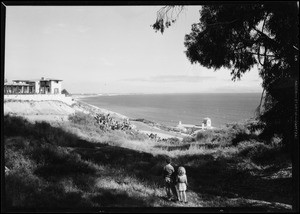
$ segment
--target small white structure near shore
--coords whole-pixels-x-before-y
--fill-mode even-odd
[[[204,118],[202,123],[202,127],[209,128],[211,127],[211,119],[207,117],[205,118]]]
[[[210,129],[214,128],[211,125],[211,119],[207,117],[205,118],[204,118],[202,123],[200,127],[200,125],[186,124],[182,124],[182,123],[180,120],[179,123],[176,128],[178,128],[180,131],[187,132],[190,130],[193,132],[194,131]]]
[[[182,124],[182,123],[180,120],[179,123],[177,126],[177,128],[181,131],[186,132],[187,131],[186,124]]]

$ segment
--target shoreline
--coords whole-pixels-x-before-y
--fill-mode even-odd
[[[227,124],[236,123],[241,123],[254,118],[254,113],[256,106],[252,103],[255,103],[258,98],[257,93],[247,93],[248,94],[253,94],[248,98],[241,95],[246,93],[223,93],[230,96],[230,100],[234,100],[234,104],[226,104],[225,109],[214,107],[210,111],[210,106],[215,103],[221,93],[171,93],[149,94],[144,93],[140,94],[131,94],[84,94],[72,96],[77,100],[97,105],[101,108],[105,108],[109,111],[112,106],[114,111],[127,116],[128,118],[135,119],[140,119],[151,120],[154,122],[170,127],[178,127],[180,121],[189,127],[195,126],[197,130],[205,118],[210,118],[212,123],[211,126],[216,129],[227,128]],[[165,98],[175,105],[179,104],[179,107],[175,107],[173,112],[173,107],[169,108],[167,103],[157,105],[156,102],[153,108],[150,103],[146,105],[148,98],[154,101],[164,101]],[[190,108],[188,105],[188,110],[183,108],[187,106],[177,102],[181,100],[184,102],[186,101],[189,105],[196,104],[201,106]],[[235,106],[242,102],[248,106],[240,110]],[[162,109],[165,115],[156,110],[157,106]],[[183,94],[196,95],[196,98],[192,96],[185,98]],[[204,100],[208,99],[208,103],[202,105],[202,99]],[[255,101],[249,104],[249,99]],[[174,95],[179,95],[179,97],[171,97]],[[216,97],[211,98],[206,96],[210,96],[211,95]],[[151,115],[152,111],[154,112],[154,116]],[[149,106],[149,111],[146,110]],[[190,102],[191,99],[194,103]],[[119,102],[119,97],[121,101]],[[102,99],[104,103],[101,102]],[[146,109],[144,110],[144,105]]]
[[[177,126],[172,126],[164,124],[159,123],[155,121],[151,121],[147,119],[143,118],[132,118],[130,117],[117,112],[102,108],[99,107],[88,103],[82,100],[82,98],[86,98],[102,96],[114,96],[112,95],[102,95],[98,94],[96,95],[84,95],[76,97],[73,99],[77,101],[75,102],[83,103],[86,105],[90,106],[95,109],[112,114],[114,114],[121,117],[129,119],[131,123],[137,127],[138,131],[145,133],[148,135],[152,134],[156,134],[162,138],[166,138],[166,136],[169,136],[169,138],[174,137],[178,138],[182,140],[185,137],[190,136],[190,134],[185,133],[181,131],[174,131],[175,129],[179,129],[179,127]],[[200,131],[215,130],[224,128],[229,124],[225,124],[220,127],[212,126],[208,128],[202,129],[197,129],[193,132],[195,133]],[[190,124],[182,124],[184,125],[188,125],[193,126],[196,128],[200,127],[200,125]],[[245,119],[245,121],[233,122],[236,123],[242,123],[250,119],[249,117],[249,119]],[[132,94],[114,94],[117,95],[134,95]]]
[[[106,109],[90,104],[80,99],[82,98],[89,97],[102,96],[100,95],[91,95],[89,96],[82,96],[77,98],[73,98],[77,101],[75,102],[83,103],[86,105],[90,106],[95,109],[119,116],[124,118],[128,118],[131,124],[135,125],[137,130],[148,135],[152,134],[156,134],[158,136],[162,138],[179,138],[181,141],[184,137],[191,136],[191,134],[188,134],[181,131],[174,131],[174,129],[178,129],[179,127],[159,123],[155,121],[151,121],[147,119],[141,118],[132,118],[128,116]],[[196,129],[193,133],[201,132],[211,130],[216,130],[223,129],[233,124],[243,124],[256,119],[253,118],[248,118],[243,120],[234,122],[227,123],[218,127],[214,126],[212,126],[208,128],[200,129]],[[200,127],[200,125],[190,124],[184,124],[182,125],[188,125],[196,127],[194,128]]]
[[[129,117],[124,115],[117,112],[112,111],[107,109],[101,108],[94,105],[88,103],[81,100],[77,100],[75,99],[77,103],[80,103],[88,106],[95,109],[100,112],[107,114],[112,114],[122,118],[130,119]]]
[[[176,127],[170,127],[166,125],[157,123],[158,122],[149,121],[150,123],[143,122],[138,119],[131,118],[125,115],[106,109],[101,108],[83,101],[79,99],[76,99],[75,98],[76,102],[86,105],[103,113],[108,114],[116,115],[118,117],[129,119],[130,123],[131,123],[135,126],[137,130],[148,135],[152,134],[156,134],[158,137],[163,138],[178,138],[182,140],[187,135],[180,132],[169,131],[175,128]],[[166,130],[161,128],[161,127],[165,127],[170,130]]]
[[[138,120],[108,109],[101,108],[83,101],[84,100],[80,99],[87,96],[76,97],[70,96],[74,102],[71,104],[57,100],[44,100],[40,101],[30,100],[8,100],[4,99],[4,115],[7,114],[19,116],[26,118],[33,122],[37,121],[56,122],[67,122],[70,115],[74,114],[77,111],[96,116],[96,114],[108,114],[112,117],[119,121],[126,119],[128,119],[133,126],[135,130],[148,135],[153,134],[163,139],[168,138],[172,138],[176,137],[182,139],[183,137],[179,132],[177,133],[171,131],[171,128],[165,128],[159,124],[155,122],[150,121],[138,121]]]
[[[142,132],[148,135],[152,134],[156,135],[161,138],[178,138],[182,139],[187,136],[191,136],[191,134],[200,131],[204,131],[212,129],[219,129],[223,127],[210,127],[203,129],[198,129],[198,126],[190,124],[190,126],[186,131],[180,130],[180,127],[172,125],[168,125],[160,123],[146,119],[140,118],[132,118],[123,114],[96,106],[86,102],[81,98],[99,96],[101,95],[94,95],[68,96],[73,99],[74,103],[71,105],[65,102],[63,106],[61,101],[54,100],[40,101],[30,101],[26,102],[21,100],[16,100],[13,102],[7,102],[4,99],[4,112],[10,113],[26,117],[32,120],[57,121],[68,121],[68,116],[78,111],[86,113],[97,114],[109,114],[114,117],[118,120],[128,119],[133,126],[135,130]],[[194,130],[192,126],[196,126]],[[181,124],[184,125],[189,125],[189,124]]]
[[[71,97],[75,100],[79,100],[83,98],[93,97],[100,96],[102,95],[96,94],[86,95],[82,94],[84,95],[78,94],[75,95],[68,95]]]
[[[103,110],[112,114],[118,115],[122,117],[127,118],[132,122],[134,121],[136,123],[141,122],[139,123],[145,124],[147,125],[152,124],[151,127],[154,127],[163,131],[167,131],[168,130],[161,129],[161,127],[164,127],[165,129],[169,129],[168,132],[170,132],[170,130],[178,128],[177,126],[172,126],[164,124],[159,123],[155,121],[151,121],[147,119],[143,118],[132,118],[128,116],[106,109],[101,108],[97,106],[90,104],[82,100],[82,98],[86,98],[100,96],[107,96],[105,95],[88,95],[86,96],[85,95],[75,98],[71,97],[78,102],[81,102],[96,109]],[[214,129],[220,129],[217,127],[212,126],[209,128],[205,130]],[[195,126],[195,128],[201,125],[189,124],[183,124],[186,125]],[[147,129],[148,130],[141,130],[146,133],[150,133],[151,132]],[[182,135],[188,135],[179,131],[177,132],[181,134]],[[165,134],[161,134],[164,135],[165,137]],[[205,129],[201,130],[204,131],[204,130]],[[149,122],[144,122],[147,121]],[[224,126],[226,126],[225,124]],[[153,132],[155,132],[154,130]]]

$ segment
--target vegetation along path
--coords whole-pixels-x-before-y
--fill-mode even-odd
[[[7,169],[6,175],[6,182],[7,204],[11,207],[33,207],[46,209],[63,208],[136,207],[257,207],[269,210],[291,210],[292,192],[291,163],[287,155],[280,151],[280,147],[275,138],[272,147],[258,141],[252,133],[245,134],[246,126],[238,125],[230,127],[226,130],[213,131],[200,134],[181,140],[171,139],[167,141],[157,142],[150,139],[147,135],[132,131],[102,131],[88,118],[63,123],[51,124],[44,122],[31,123],[22,118],[6,115],[4,119],[5,161]],[[187,195],[189,203],[185,204],[165,200],[164,184],[161,171],[167,155],[171,158],[175,167],[182,165],[186,168],[189,181]],[[239,136],[244,133],[243,139],[249,139],[244,142]]]

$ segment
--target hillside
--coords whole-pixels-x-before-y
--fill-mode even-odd
[[[104,114],[110,113],[117,117],[124,118],[125,116],[103,109],[100,109],[78,101],[71,105],[61,101],[55,100],[34,101],[30,100],[6,100],[4,103],[4,114],[11,114],[16,115],[23,116],[33,121],[42,120],[65,121],[66,121],[69,115],[73,114],[77,111],[96,114],[97,113],[106,113]]]
[[[43,121],[60,122],[64,122],[68,121],[68,117],[76,113],[77,112],[81,112],[95,116],[98,114],[108,114],[115,119],[120,121],[129,117],[127,117],[118,113],[110,111],[106,109],[102,109],[77,100],[71,105],[61,101],[55,100],[34,101],[30,100],[5,100],[4,105],[4,114],[7,114],[24,117],[31,121]],[[156,134],[162,138],[168,138],[177,137],[182,139],[183,135],[179,133],[171,132],[162,129],[157,125],[150,124],[145,122],[137,121],[131,121],[135,128],[143,133],[150,135],[151,133]]]
[[[59,121],[39,122],[9,115],[4,116],[5,165],[7,169],[5,174],[6,194],[6,204],[8,208],[29,208],[49,210],[62,209],[72,210],[81,209],[95,209],[113,207],[218,207],[228,208],[241,207],[251,210],[268,211],[291,211],[293,198],[292,173],[292,166],[290,156],[281,151],[281,139],[277,137],[267,144],[259,138],[259,132],[250,130],[251,124],[233,124],[222,130],[212,130],[188,137],[158,141],[150,139],[147,135],[133,129],[123,130],[102,130],[90,114],[78,114],[78,110],[88,113],[91,107],[78,103],[73,106],[66,107],[61,103],[37,103],[30,109],[30,103],[23,102],[20,106],[16,103],[5,103],[6,113],[14,109],[19,109],[18,114],[28,118],[36,110],[40,109],[46,105],[49,110],[39,112],[38,116],[61,117],[66,119]],[[161,173],[165,157],[171,157],[173,164],[177,167],[181,165],[185,166],[189,180],[187,195],[189,203],[187,205],[179,203],[166,201],[163,181]],[[77,112],[73,118],[66,115],[73,111]]]

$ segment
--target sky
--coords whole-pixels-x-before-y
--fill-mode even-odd
[[[262,93],[262,80],[259,76],[256,67],[242,76],[241,81],[231,81],[230,69],[220,69],[216,71],[204,67],[198,64],[191,64],[185,55],[184,36],[191,32],[191,25],[198,22],[200,6],[187,6],[172,26],[165,30],[164,34],[154,31],[151,25],[156,21],[156,13],[163,6],[6,6],[5,58],[5,72],[4,77],[10,82],[15,79],[39,79],[40,77],[62,79],[62,87],[71,93],[189,93]]]

